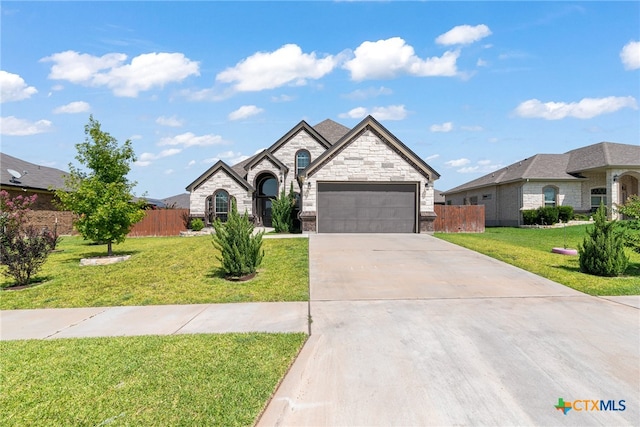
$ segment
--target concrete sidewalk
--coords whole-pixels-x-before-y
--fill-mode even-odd
[[[204,304],[157,306],[130,306],[63,309],[15,310],[0,311],[0,340],[71,338],[109,336],[161,335],[182,334],[245,332],[308,332],[308,302],[268,302],[261,303]]]

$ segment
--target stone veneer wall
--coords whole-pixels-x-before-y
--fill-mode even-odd
[[[289,172],[283,183],[283,186],[287,192],[290,186],[289,182],[293,182],[295,192],[300,192],[301,190],[296,178],[296,164],[295,160],[296,154],[299,150],[305,149],[309,152],[311,157],[310,161],[312,162],[323,153],[326,151],[326,148],[319,143],[304,130],[294,136],[272,153],[275,157],[289,168]]]
[[[255,180],[257,176],[264,172],[268,172],[272,173],[275,178],[279,181],[278,193],[279,195],[284,187],[285,179],[284,181],[285,175],[282,181],[280,179],[280,171],[278,167],[272,162],[268,158],[264,158],[264,159],[257,163],[247,174],[247,181],[258,191],[257,185],[259,184]]]
[[[420,230],[430,231],[433,226],[425,223],[431,221],[434,201],[434,190],[432,184],[425,188],[426,178],[371,131],[367,130],[358,139],[354,141],[307,179],[303,193],[303,207],[300,219],[307,219],[302,231],[316,231],[314,219],[312,228],[310,218],[315,218],[317,210],[317,181],[328,182],[332,181],[343,182],[348,181],[371,182],[390,182],[394,181],[419,183],[419,210]]]
[[[230,196],[235,197],[238,211],[242,215],[245,211],[252,215],[252,195],[223,169],[219,170],[190,194],[190,216],[204,218],[206,205],[206,198],[214,194],[217,190],[222,189],[228,192]]]

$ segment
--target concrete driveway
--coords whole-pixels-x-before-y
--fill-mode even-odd
[[[259,425],[315,426],[530,425],[640,425],[639,405],[640,389],[640,310],[636,307],[610,300],[588,296],[526,272],[427,235],[312,235],[310,239],[310,260],[312,335],[259,421]],[[566,415],[555,407],[561,397],[565,402],[603,400],[611,410],[610,399],[621,410],[592,411],[593,403],[576,402]]]

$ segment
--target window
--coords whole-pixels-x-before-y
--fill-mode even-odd
[[[218,190],[214,196],[214,208],[215,218],[219,218],[222,222],[226,222],[228,217],[229,205],[229,196],[227,192],[223,190]]]
[[[607,204],[606,188],[592,188],[591,191],[591,210],[594,211],[598,209],[601,203],[606,206]]]
[[[557,189],[554,187],[546,187],[543,189],[544,199],[544,206],[547,207],[554,207],[556,206],[557,194]]]
[[[299,175],[310,163],[310,153],[306,150],[301,150],[296,153],[296,175]]]
[[[473,196],[469,198],[469,204],[472,205],[478,205],[478,198],[477,196]]]
[[[482,200],[491,200],[492,198],[492,194],[483,194],[482,196]]]

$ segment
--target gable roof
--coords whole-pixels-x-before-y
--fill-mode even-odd
[[[315,129],[303,120],[295,126],[266,150],[272,153],[276,151],[289,140],[301,131],[303,130],[307,132],[311,137],[319,143],[325,148],[331,147],[331,143],[322,135]]]
[[[4,153],[0,153],[0,183],[2,186],[15,187],[38,190],[60,189],[65,187],[64,179],[70,174],[59,169],[43,166],[28,162]],[[14,170],[23,175],[18,179],[13,179],[12,175],[8,172],[8,168]]]
[[[625,144],[602,142],[569,151],[563,154],[538,154],[520,161],[444,192],[445,195],[486,186],[503,184],[525,180],[581,180],[580,172],[606,167],[623,166],[640,166],[640,146],[636,146]]]
[[[243,166],[246,171],[250,170],[261,161],[266,158],[270,161],[277,167],[285,172],[288,172],[289,168],[276,158],[272,153],[267,150],[263,150],[263,151],[254,156]]]
[[[354,141],[364,132],[369,130],[376,134],[379,138],[414,167],[418,171],[432,182],[438,179],[440,175],[417,155],[390,132],[370,115],[369,115],[353,128],[331,147],[313,161],[300,175],[306,177],[313,175],[318,170]]]
[[[195,190],[217,172],[222,169],[224,171],[233,179],[237,182],[247,190],[250,191],[254,191],[254,188],[242,177],[235,171],[231,167],[221,160],[219,160],[205,172],[190,184],[186,188],[187,191],[193,191]]]

